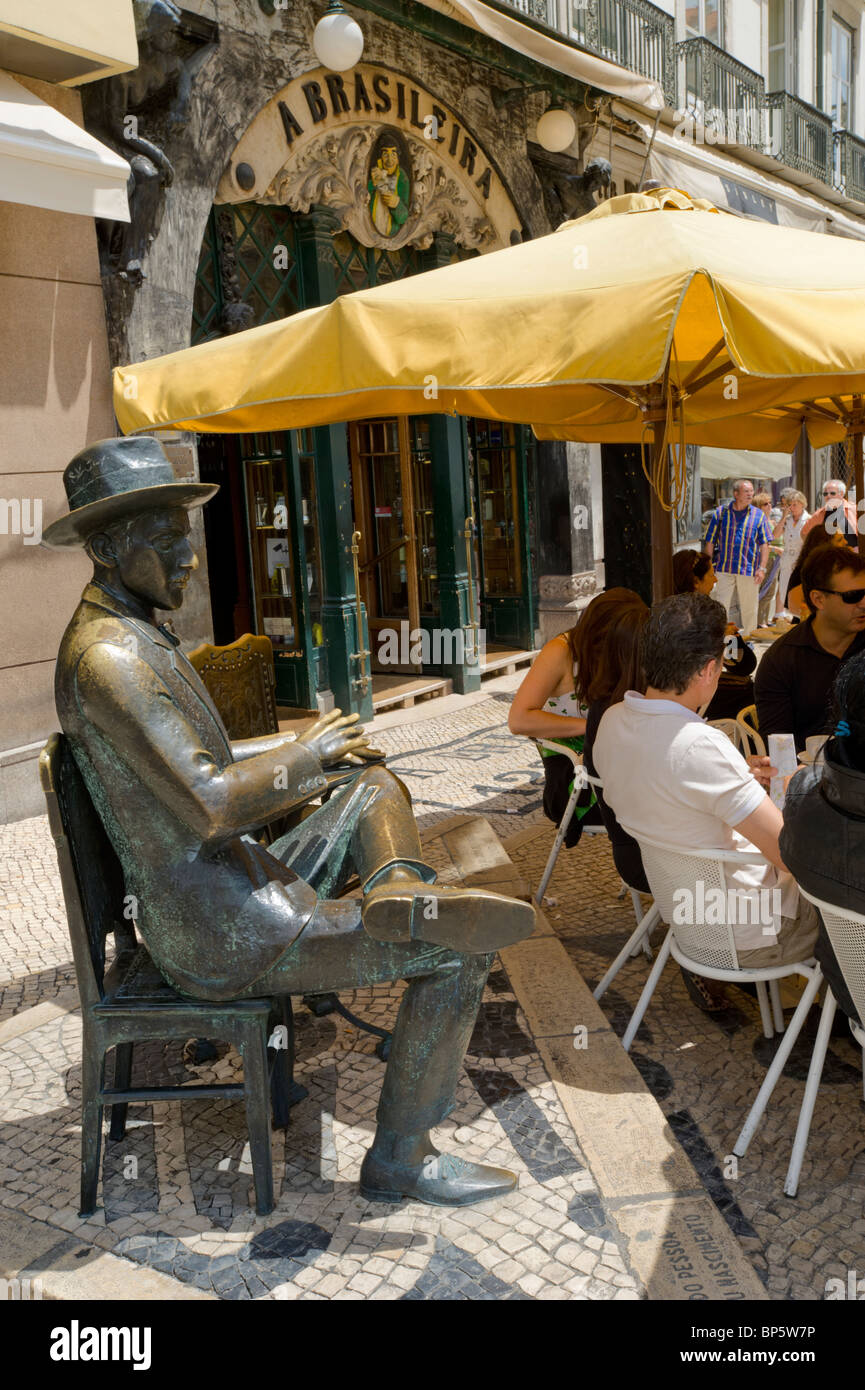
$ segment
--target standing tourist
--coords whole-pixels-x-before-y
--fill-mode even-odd
[[[775,608],[775,597],[777,592],[781,554],[781,545],[776,540],[773,529],[775,524],[772,519],[772,499],[769,493],[762,491],[754,496],[753,503],[763,514],[772,533],[766,573],[759,589],[757,626],[762,629],[768,622]]]
[[[785,611],[790,580],[802,549],[804,529],[811,517],[806,508],[806,498],[804,493],[794,490],[785,490],[781,496],[781,505],[782,515],[774,530],[774,539],[783,541],[783,549],[780,565],[775,614],[776,619]]]
[[[759,588],[765,578],[772,532],[762,512],[752,504],[754,490],[751,481],[742,479],[735,481],[733,502],[723,504],[712,513],[704,540],[704,551],[713,561],[716,574],[715,597],[724,605],[729,619],[734,594],[738,599],[742,629],[747,635],[757,627]]]
[[[824,484],[822,490],[823,505],[807,520],[802,531],[803,540],[813,529],[819,526],[825,527],[831,539],[832,533],[840,530],[848,537],[857,537],[857,516],[856,507],[846,496],[846,485],[839,479],[829,479]]]

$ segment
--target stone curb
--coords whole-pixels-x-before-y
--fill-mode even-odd
[[[58,992],[54,998],[40,1002],[11,1016],[0,1025],[0,1046],[4,1046],[17,1037],[78,1008],[80,1003],[77,986],[70,986]]]
[[[706,1192],[700,1178],[675,1137],[663,1113],[542,911],[537,911],[537,928],[529,939],[500,952],[502,963],[603,1201],[620,1229],[632,1273],[643,1282],[650,1300],[767,1301],[769,1296],[735,1237]],[[526,830],[506,842],[498,861],[503,880],[510,876],[505,863],[507,844],[531,838]],[[463,829],[448,825],[445,838],[460,868],[454,844]],[[470,840],[488,839],[494,832],[487,826],[488,834],[471,833]],[[423,839],[435,838],[439,827],[433,825]]]
[[[20,1281],[19,1297],[34,1299],[36,1289],[41,1300],[98,1302],[109,1300],[138,1301],[217,1300],[217,1296],[181,1282],[167,1275],[117,1256],[45,1222],[21,1212],[0,1209],[0,1279]]]

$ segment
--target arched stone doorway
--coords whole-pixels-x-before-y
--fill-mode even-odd
[[[203,439],[198,453],[202,475],[222,482],[221,504],[211,504],[206,519],[215,638],[219,643],[251,628],[274,640],[279,700],[303,707],[335,703],[368,714],[374,675],[393,670],[452,680],[456,689],[476,689],[480,677],[472,649],[472,621],[479,621],[491,640],[530,647],[534,631],[534,574],[527,470],[533,455],[528,430],[420,415],[274,435]],[[262,109],[228,161],[202,243],[193,312],[193,342],[269,321],[351,292],[493,249],[519,237],[519,219],[491,160],[449,109],[402,75],[365,65],[344,79],[315,72],[294,80]],[[360,635],[351,543],[357,530],[364,631]],[[472,602],[465,532],[469,515],[476,523],[471,566],[477,597]]]

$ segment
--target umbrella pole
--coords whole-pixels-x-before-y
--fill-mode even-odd
[[[852,435],[854,475],[854,482],[856,493],[857,508],[861,510],[863,497],[865,497],[865,485],[863,485],[863,434],[861,421],[862,415],[862,396],[856,396],[853,401],[857,419],[857,426]]]
[[[654,487],[650,491],[650,500],[652,600],[657,602],[673,593],[673,565],[672,512],[665,508]],[[665,433],[663,420],[652,424],[652,476],[660,479],[663,492],[663,502],[670,507],[670,475],[667,446],[664,440]],[[660,467],[659,451],[667,455],[666,466]]]

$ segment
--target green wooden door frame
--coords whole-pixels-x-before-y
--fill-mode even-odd
[[[517,646],[524,650],[533,650],[537,608],[536,580],[532,558],[530,523],[528,464],[530,451],[534,449],[534,437],[529,426],[514,425],[515,473],[514,522],[521,580],[519,594],[487,595],[483,547],[481,540],[481,518],[475,514],[477,543],[476,550],[479,570],[478,579],[480,591],[481,625],[485,632],[487,645],[494,643]],[[478,457],[476,451],[472,463],[474,492],[480,506],[482,502]],[[464,421],[465,447],[468,452],[468,421]]]
[[[291,544],[294,592],[297,597],[298,647],[291,655],[274,648],[274,661],[277,704],[304,709],[316,709],[316,690],[312,635],[306,582],[306,551],[302,515],[300,477],[297,445],[292,431],[262,434],[240,436],[243,474],[242,478],[249,571],[253,576],[251,501],[248,490],[245,463],[258,458],[280,457],[285,461],[287,486],[288,532]],[[257,447],[260,439],[267,441],[263,450]]]

